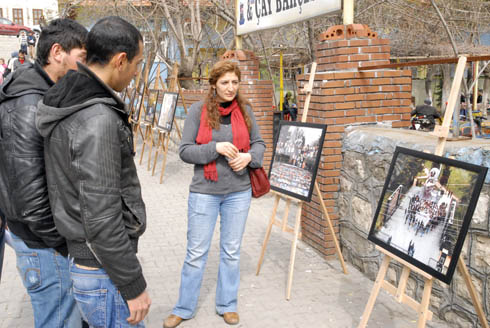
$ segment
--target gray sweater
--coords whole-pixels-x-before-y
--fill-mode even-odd
[[[198,145],[195,141],[197,137],[200,124],[202,101],[191,106],[185,122],[182,140],[179,149],[180,158],[186,163],[195,164],[194,169],[194,175],[190,187],[190,191],[198,193],[222,195],[234,192],[244,191],[251,187],[249,175],[246,169],[239,172],[234,172],[229,165],[225,157],[219,154],[216,150],[216,142],[233,142],[232,128],[231,124],[221,124],[219,131],[212,129],[212,141],[207,144]],[[249,167],[253,168],[257,168],[262,166],[263,155],[265,150],[265,144],[260,134],[259,128],[256,122],[251,108],[247,106],[247,110],[252,122],[252,128],[250,132],[250,141],[251,149],[248,151],[252,158]],[[218,176],[218,181],[205,180],[204,175],[204,165],[216,160],[216,165]]]

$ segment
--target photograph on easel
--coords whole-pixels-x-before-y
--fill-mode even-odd
[[[457,264],[463,243],[472,218],[487,171],[486,167],[471,164],[405,148],[397,147],[394,154],[368,238],[372,242],[396,255],[449,285]]]
[[[269,177],[271,189],[291,196],[295,198],[310,202],[314,187],[314,184],[322,150],[325,133],[327,125],[286,121],[281,121],[278,136],[274,145],[273,155],[269,172]]]
[[[142,89],[138,92],[137,88],[133,88],[131,95],[131,99],[129,105],[129,109],[131,114],[131,118],[133,122],[138,122],[140,118],[141,105],[142,101],[142,94],[144,89],[144,85],[142,83],[142,87],[139,88]]]
[[[159,90],[154,89],[150,89],[148,93],[147,101],[145,102],[146,106],[146,112],[145,116],[144,121],[149,124],[153,124],[155,116],[155,115],[160,108],[160,106],[158,106],[158,98]]]
[[[178,99],[179,94],[175,92],[165,92],[163,96],[161,109],[157,121],[157,127],[168,132],[171,132],[173,125],[174,118],[176,110]]]

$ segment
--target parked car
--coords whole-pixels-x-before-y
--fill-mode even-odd
[[[0,18],[0,35],[19,35],[20,31],[24,31],[27,33],[32,31],[29,27],[21,25],[18,25],[14,23],[8,19],[4,18]]]

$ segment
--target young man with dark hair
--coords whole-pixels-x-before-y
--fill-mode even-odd
[[[136,256],[138,240],[146,228],[146,213],[134,160],[132,133],[124,103],[115,93],[123,90],[135,76],[143,59],[143,47],[142,36],[135,27],[121,18],[112,16],[101,19],[92,28],[88,36],[87,47],[87,66],[78,63],[78,72],[71,71],[48,91],[39,108],[36,125],[45,138],[48,187],[54,219],[61,234],[66,238],[69,252],[75,263],[70,268],[73,285],[73,291],[83,316],[90,326],[99,327],[144,327],[143,322],[151,304],[141,266]]]
[[[38,103],[51,86],[70,69],[76,69],[76,61],[84,61],[87,30],[79,24],[67,19],[60,19],[43,28],[38,44],[44,49],[50,49],[39,56],[39,61],[33,64],[27,62],[23,67],[10,74],[0,88],[0,209],[3,213],[12,238],[12,245],[16,253],[18,269],[31,300],[34,313],[35,327],[80,327],[81,323],[80,314],[71,292],[71,281],[69,273],[69,264],[66,242],[55,227],[48,197],[45,166],[43,138],[36,129],[35,122]]]

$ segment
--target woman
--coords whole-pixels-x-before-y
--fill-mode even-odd
[[[187,252],[182,271],[179,299],[171,314],[164,322],[164,328],[177,327],[183,320],[192,318],[195,314],[204,270],[218,214],[220,214],[220,260],[216,296],[216,312],[229,324],[237,324],[239,320],[237,309],[237,296],[240,277],[239,269],[240,247],[251,200],[251,186],[247,167],[256,168],[261,167],[265,145],[262,139],[250,105],[239,93],[240,71],[236,64],[230,61],[222,61],[215,64],[210,73],[210,88],[205,101],[192,105],[185,122],[181,145],[179,149],[180,157],[185,162],[195,164],[188,202]]]

